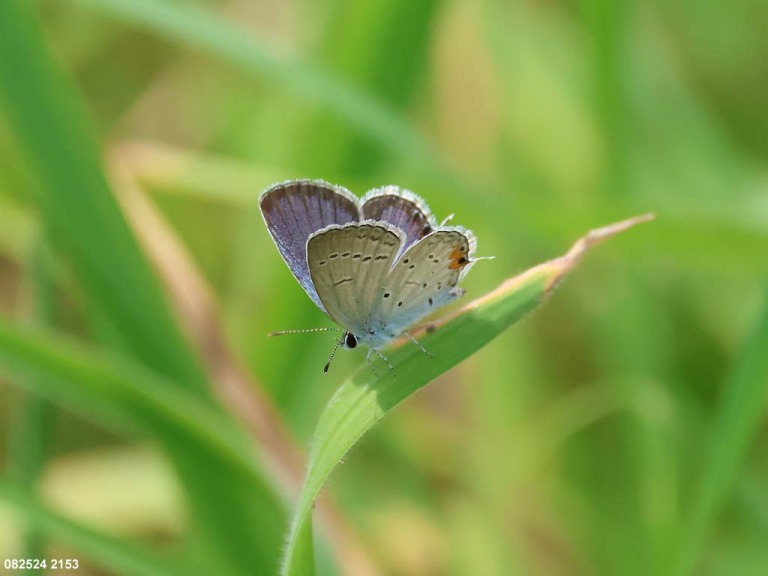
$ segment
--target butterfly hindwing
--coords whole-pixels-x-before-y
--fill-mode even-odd
[[[377,314],[386,319],[391,333],[395,336],[438,308],[448,303],[463,294],[463,290],[456,288],[457,283],[466,272],[471,264],[470,255],[474,248],[474,239],[471,232],[459,227],[451,227],[435,231],[413,245],[403,253],[384,282],[384,289]]]
[[[364,218],[379,221],[385,221],[401,229],[406,234],[406,240],[402,249],[406,250],[412,244],[433,231],[437,226],[435,219],[426,203],[414,193],[396,186],[388,186],[368,191],[361,201],[361,210]]]
[[[308,268],[319,298],[330,316],[344,328],[358,335],[371,329],[371,317],[381,293],[381,289],[404,240],[402,232],[386,223],[365,222],[343,226],[331,226],[312,235],[306,245]]]
[[[294,276],[310,297],[322,310],[326,311],[311,280],[307,263],[306,250],[307,239],[314,233],[332,224],[341,225],[361,220],[358,199],[346,189],[318,180],[294,180],[272,186],[262,193],[259,199],[259,205],[268,230],[283,258]]]

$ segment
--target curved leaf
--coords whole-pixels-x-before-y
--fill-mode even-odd
[[[283,576],[302,576],[315,573],[309,553],[311,549],[311,510],[322,486],[335,466],[353,445],[392,408],[425,385],[481,348],[539,305],[565,275],[572,269],[591,246],[636,224],[652,219],[653,215],[645,215],[592,231],[578,241],[565,256],[546,262],[504,282],[501,286],[451,315],[413,333],[435,357],[429,358],[414,345],[402,346],[409,340],[401,338],[387,354],[394,372],[384,369],[375,374],[369,365],[363,366],[335,392],[321,416],[314,435],[308,470],[291,527],[282,572]]]

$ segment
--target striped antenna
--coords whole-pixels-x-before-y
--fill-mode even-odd
[[[318,332],[335,331],[344,331],[340,328],[330,327],[323,327],[321,328],[300,329],[277,331],[268,333],[268,336],[278,336],[290,334],[297,334]]]
[[[325,376],[327,375],[330,365],[333,360],[336,353],[339,348],[344,342],[346,335],[346,331],[344,336],[336,342],[336,344],[333,349],[325,366],[323,371]]]

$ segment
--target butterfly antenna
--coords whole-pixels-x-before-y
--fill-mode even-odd
[[[325,375],[327,375],[330,365],[334,358],[337,351],[344,341],[344,337],[336,341],[336,344],[332,351],[326,364],[323,371]]]
[[[300,329],[277,331],[268,333],[268,336],[278,336],[290,334],[296,334],[317,332],[336,331],[344,331],[340,328],[326,327],[320,328]]]

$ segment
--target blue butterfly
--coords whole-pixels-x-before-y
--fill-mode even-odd
[[[405,334],[425,351],[406,330],[429,314],[464,294],[458,283],[478,259],[473,257],[477,242],[472,232],[460,226],[447,226],[449,218],[438,224],[424,200],[410,191],[394,186],[372,189],[360,199],[346,189],[320,180],[292,180],[271,186],[260,195],[259,206],[268,230],[280,253],[296,279],[316,305],[343,329],[344,333],[324,368],[326,373],[338,347],[354,348],[365,345],[389,364],[379,350],[393,339]],[[315,330],[278,331],[274,335]]]

